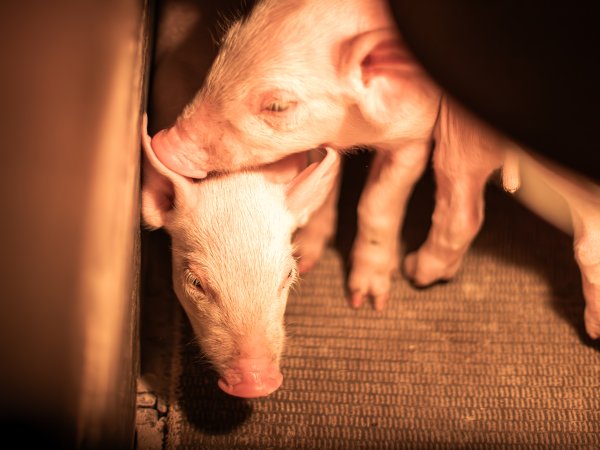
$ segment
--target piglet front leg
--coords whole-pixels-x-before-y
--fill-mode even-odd
[[[396,274],[398,268],[399,252],[399,232],[403,222],[406,204],[416,182],[422,174],[429,156],[429,142],[424,142],[412,143],[404,148],[392,151],[377,150],[358,207],[358,224],[357,235],[351,253],[351,267],[348,283],[352,306],[357,308],[361,306],[366,298],[372,298],[375,309],[381,310],[388,300],[392,277]]]

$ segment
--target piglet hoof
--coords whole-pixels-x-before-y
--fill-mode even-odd
[[[350,294],[350,305],[354,308],[360,308],[367,299],[371,299],[375,310],[383,310],[389,299],[389,294],[391,282],[390,275],[367,273],[353,270],[349,278],[348,287]]]
[[[591,339],[596,339],[600,338],[600,315],[597,311],[593,310],[589,307],[585,307],[584,318],[585,328],[587,333]]]
[[[389,299],[389,293],[377,294],[367,294],[361,291],[355,291],[351,293],[350,304],[353,308],[358,309],[362,306],[367,299],[372,299],[374,309],[377,311],[383,310]]]
[[[446,262],[432,256],[427,255],[417,251],[409,254],[405,258],[403,264],[403,274],[415,287],[424,288],[437,283],[443,283],[452,279],[457,272],[460,266],[460,262],[452,264],[447,264]]]

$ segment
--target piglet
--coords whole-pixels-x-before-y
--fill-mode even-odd
[[[145,224],[154,229],[164,227],[172,239],[172,273],[174,290],[189,318],[200,347],[219,374],[218,386],[230,395],[248,398],[265,396],[277,390],[282,382],[280,362],[285,340],[284,313],[290,287],[297,279],[297,263],[293,255],[292,235],[297,228],[305,225],[310,215],[324,200],[331,189],[339,164],[339,155],[328,149],[323,160],[300,170],[305,157],[296,155],[259,170],[217,175],[198,181],[177,174],[164,166],[156,157],[144,124],[143,139],[145,158],[142,198],[142,213]]]

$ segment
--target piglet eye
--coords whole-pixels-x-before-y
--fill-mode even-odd
[[[206,295],[204,287],[202,285],[201,281],[197,278],[189,271],[186,274],[187,281],[191,287],[199,293],[203,295]]]
[[[289,283],[295,281],[298,275],[297,269],[295,266],[291,268],[288,274],[286,282]]]
[[[196,289],[202,291],[204,290],[199,280],[195,279],[193,279],[191,285]]]
[[[280,286],[279,289],[281,291],[289,287],[295,280],[297,275],[296,273],[297,269],[293,266],[289,271],[287,275],[282,281]]]
[[[283,112],[287,111],[290,107],[292,103],[290,102],[272,102],[268,104],[267,104],[265,108],[266,111],[274,112],[276,113]]]

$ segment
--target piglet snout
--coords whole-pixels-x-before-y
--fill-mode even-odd
[[[205,178],[207,175],[207,171],[203,169],[206,152],[196,146],[190,137],[179,126],[175,125],[173,127],[159,131],[151,140],[151,145],[157,157],[167,168],[176,173],[183,176],[193,178]]]
[[[248,359],[239,359],[232,368],[227,370],[218,382],[218,386],[225,392],[230,395],[245,398],[253,398],[266,396],[277,390],[282,383],[283,377],[277,364],[267,359]]]

